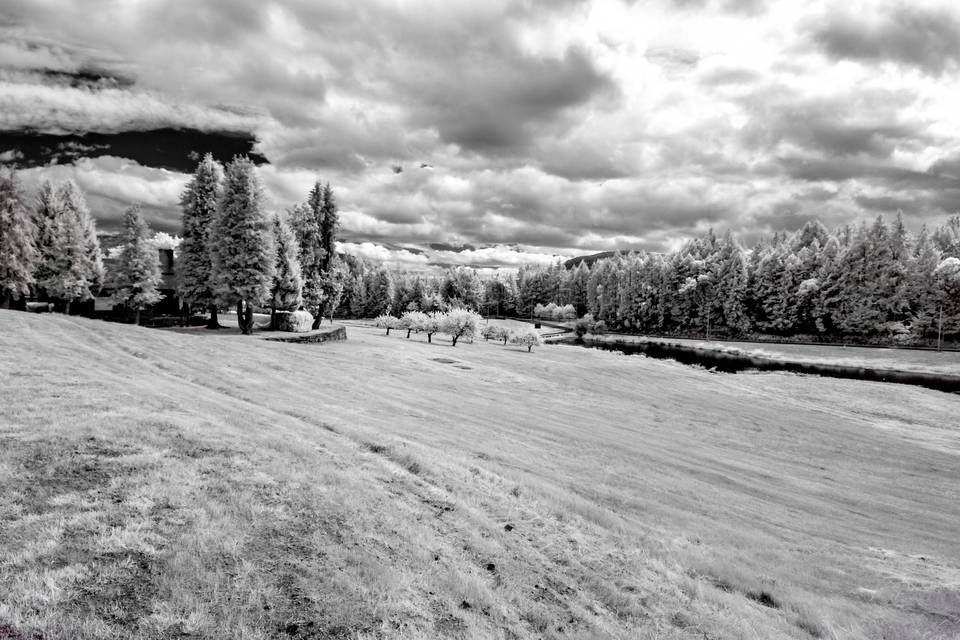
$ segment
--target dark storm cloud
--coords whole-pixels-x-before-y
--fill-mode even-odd
[[[616,87],[612,80],[599,71],[585,52],[576,48],[569,48],[561,59],[534,56],[523,53],[511,46],[495,45],[488,50],[501,64],[479,63],[475,60],[465,60],[465,66],[447,70],[458,77],[447,77],[448,83],[414,84],[415,94],[421,97],[423,111],[412,115],[413,120],[422,127],[431,124],[437,127],[442,139],[470,150],[487,153],[521,152],[530,143],[538,128],[555,123],[568,109],[583,105],[598,95],[615,93]]]
[[[0,131],[0,153],[16,150],[19,156],[11,165],[22,168],[29,168],[54,164],[70,163],[80,159],[113,156],[131,159],[144,166],[189,173],[194,170],[200,157],[205,153],[212,153],[218,161],[227,162],[237,155],[246,155],[257,164],[265,163],[267,159],[253,151],[255,141],[250,135],[228,132],[207,132],[190,129],[175,129],[167,128],[142,131],[125,131],[114,133],[83,133],[53,134],[28,130],[12,131]]]
[[[960,21],[955,14],[943,9],[932,9],[903,4],[877,16],[854,15],[843,13],[828,15],[824,23],[811,27],[811,35],[814,41],[834,58],[881,62],[887,61],[918,68],[933,74],[941,74],[949,67],[955,67],[960,61]]]
[[[809,98],[783,86],[772,86],[761,88],[740,100],[752,118],[745,130],[744,141],[756,148],[773,149],[782,142],[788,142],[800,148],[830,156],[852,156],[863,155],[878,159],[887,159],[896,148],[921,146],[931,141],[924,131],[929,122],[905,119],[900,112],[917,98],[908,91],[882,90],[848,92],[827,98]]]
[[[0,128],[22,136],[0,147],[0,159],[37,167],[56,159],[58,164],[27,172],[76,179],[111,225],[130,202],[141,201],[156,226],[173,232],[178,224],[177,199],[186,175],[193,167],[191,151],[213,150],[222,159],[251,149],[270,162],[260,168],[270,207],[282,211],[304,196],[318,173],[335,185],[343,211],[344,237],[360,244],[374,239],[400,253],[405,243],[471,244],[477,250],[445,251],[441,261],[472,255],[483,265],[501,258],[479,253],[491,241],[590,251],[620,247],[662,249],[706,228],[795,228],[816,214],[831,222],[912,201],[911,210],[939,212],[958,201],[960,158],[950,153],[960,131],[948,108],[944,77],[902,72],[905,65],[942,75],[958,63],[955,17],[909,6],[865,13],[856,20],[834,12],[812,24],[810,8],[751,0],[682,0],[647,2],[421,0],[417,2],[329,0],[214,0],[198,3],[155,0],[118,6],[114,0],[7,0],[0,9],[0,75]],[[838,59],[897,62],[901,65],[836,65]]]

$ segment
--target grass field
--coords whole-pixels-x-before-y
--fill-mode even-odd
[[[960,397],[914,387],[780,374],[715,374],[676,363],[568,347],[516,348],[483,343],[457,345],[351,325],[348,341],[317,346],[274,343],[242,336],[177,333],[73,318],[0,311],[0,638],[748,638],[960,638]]]

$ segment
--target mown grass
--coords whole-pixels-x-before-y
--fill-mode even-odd
[[[791,376],[719,376],[669,363],[553,347],[531,355],[481,343],[451,347],[351,327],[348,343],[321,346],[274,344],[238,336],[215,339],[63,318],[0,313],[0,638],[906,638],[952,638],[960,634],[956,483],[960,438],[949,421],[959,404],[953,396],[915,389]],[[909,425],[902,423],[903,406],[911,406]]]

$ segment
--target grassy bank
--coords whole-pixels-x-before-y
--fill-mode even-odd
[[[457,345],[351,326],[348,341],[320,346],[273,343],[246,337],[193,335],[69,318],[0,312],[0,637],[426,638],[503,638],[951,638],[960,632],[960,500],[959,398],[911,387],[787,375],[721,375],[672,363],[562,347],[527,350],[484,343]]]

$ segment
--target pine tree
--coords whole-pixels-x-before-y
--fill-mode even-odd
[[[226,168],[222,195],[218,203],[217,215],[213,229],[213,274],[214,292],[221,303],[228,306],[236,304],[239,325],[243,334],[250,334],[253,327],[253,305],[262,305],[269,298],[275,263],[274,245],[271,224],[263,208],[261,187],[252,162],[244,156],[237,156]]]
[[[35,243],[38,253],[37,260],[35,264],[34,277],[38,291],[38,297],[42,300],[49,300],[50,296],[48,291],[57,273],[58,253],[59,240],[61,232],[62,218],[62,208],[51,181],[44,181],[37,195],[33,211],[33,219],[35,230]]]
[[[299,259],[302,271],[304,305],[315,317],[314,328],[318,328],[323,314],[323,304],[326,297],[324,289],[324,269],[326,254],[321,233],[324,213],[323,204],[323,189],[320,182],[316,182],[310,192],[306,203],[295,206],[291,213],[290,223],[294,230],[300,251]]]
[[[157,289],[161,279],[157,252],[150,240],[152,233],[142,218],[139,205],[134,205],[125,211],[122,221],[121,244],[116,269],[115,280],[117,288],[117,295],[125,305],[135,311],[135,323],[140,324],[140,313],[144,308],[161,300],[162,296]]]
[[[11,171],[3,171],[0,175],[0,306],[8,307],[11,297],[24,301],[34,281],[34,272],[37,255],[35,244],[35,229],[16,175]]]
[[[299,250],[295,237],[284,219],[279,216],[274,216],[273,227],[276,260],[272,287],[270,296],[271,316],[271,328],[276,329],[276,311],[295,311],[303,304],[301,268],[298,257]]]
[[[322,217],[320,221],[322,244],[324,250],[322,268],[322,273],[330,274],[336,256],[335,247],[337,234],[339,227],[339,218],[338,209],[332,188],[329,182],[323,187],[322,200]]]
[[[925,225],[918,236],[908,265],[909,291],[908,296],[911,302],[912,329],[914,334],[922,339],[938,324],[940,292],[934,275],[941,259],[940,253],[932,241]]]
[[[380,266],[367,272],[364,278],[365,303],[363,313],[367,317],[375,317],[379,315],[391,313],[391,304],[394,297],[394,287],[391,274],[385,267]]]
[[[213,288],[213,274],[212,257],[214,238],[212,232],[217,215],[217,206],[222,193],[223,169],[208,152],[201,160],[180,199],[182,214],[182,230],[183,238],[179,254],[179,291],[189,305],[201,305],[207,307],[210,314],[207,329],[219,329],[218,310]]]
[[[65,312],[69,314],[72,303],[91,299],[103,280],[103,265],[95,230],[95,226],[82,193],[73,181],[68,180],[57,190],[55,199],[59,208],[55,253],[56,257],[52,276],[44,282],[49,294],[66,302]]]

